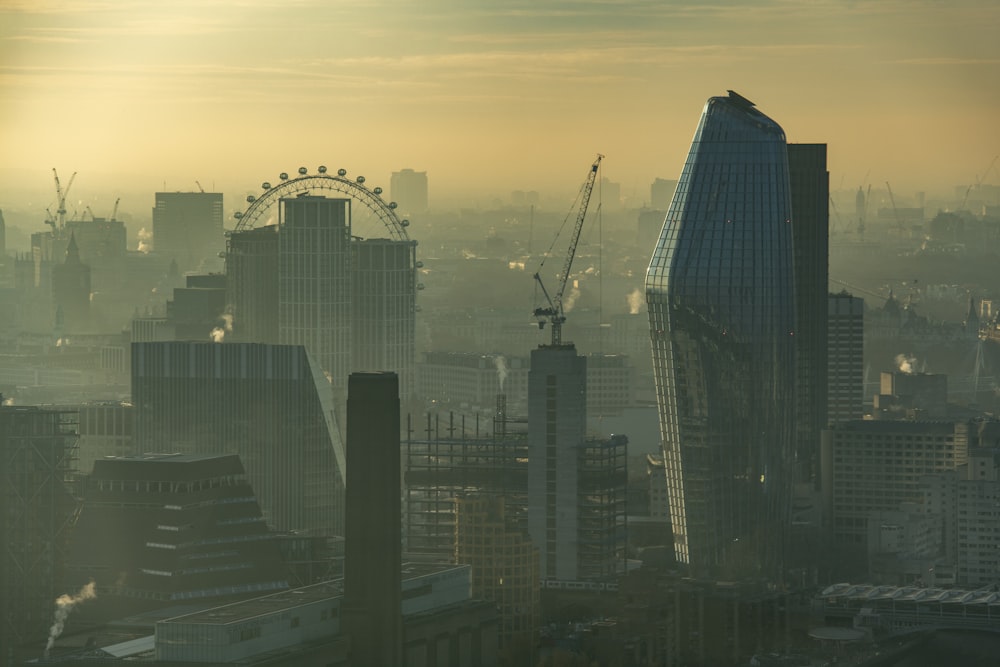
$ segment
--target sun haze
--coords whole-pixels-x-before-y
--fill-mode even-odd
[[[262,178],[302,164],[344,166],[384,178],[394,169],[412,167],[430,173],[436,191],[503,193],[512,189],[573,188],[580,178],[574,167],[604,152],[608,176],[641,195],[655,177],[676,178],[706,97],[734,88],[783,125],[790,141],[829,143],[832,185],[891,180],[898,189],[945,189],[977,179],[1000,149],[1000,43],[994,38],[1000,7],[994,0],[884,0],[869,2],[759,0],[752,2],[573,1],[540,3],[522,1],[326,2],[318,0],[179,0],[167,3],[144,0],[4,0],[0,10],[0,170],[44,175],[51,167],[129,179],[152,191],[164,181],[218,180],[232,187],[254,187]]]

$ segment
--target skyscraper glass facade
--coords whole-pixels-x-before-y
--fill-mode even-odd
[[[730,93],[729,97],[712,97],[706,104],[647,273],[646,290],[675,556],[697,576],[733,577],[754,576],[776,577],[780,574],[791,491],[794,456],[795,408],[795,305],[788,161],[784,131],[739,94]]]

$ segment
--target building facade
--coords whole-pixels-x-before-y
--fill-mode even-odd
[[[428,181],[426,172],[418,172],[411,169],[405,169],[391,173],[390,186],[390,195],[393,201],[397,202],[401,211],[408,215],[417,214],[426,211],[428,204]]]
[[[864,413],[863,405],[864,395],[864,300],[845,292],[828,295],[828,321],[827,416],[829,424],[839,421],[861,419]]]
[[[828,313],[829,202],[829,174],[827,170],[827,144],[789,144],[787,148],[791,194],[796,316],[795,334],[797,383],[796,387],[797,407],[796,457],[798,482],[818,482],[818,466],[821,432],[827,425]]]
[[[726,97],[713,97],[707,102],[646,276],[646,295],[676,559],[698,576],[780,576],[793,480],[795,421],[795,300],[793,270],[792,214],[785,135],[780,126],[735,92]]]
[[[7,664],[14,648],[29,641],[38,644],[44,641],[53,619],[54,600],[66,591],[62,589],[67,558],[69,530],[78,504],[74,481],[76,433],[75,413],[37,408],[0,405],[0,663]]]
[[[278,317],[279,339],[282,344],[304,345],[329,375],[335,390],[345,391],[351,364],[351,287],[350,280],[351,248],[351,200],[309,196],[279,200],[281,225],[278,237],[279,256],[278,285]]]
[[[203,260],[215,258],[224,247],[223,224],[223,195],[219,193],[193,192],[156,192],[152,215],[153,237],[153,249],[157,254],[174,259],[182,270],[198,267]]]
[[[322,535],[342,535],[344,514],[344,475],[346,467],[342,437],[337,424],[330,385],[316,361],[302,346],[203,342],[149,342],[132,344],[131,380],[133,404],[135,408],[135,454],[150,452],[200,454],[239,453],[268,523],[277,530],[309,530]]]

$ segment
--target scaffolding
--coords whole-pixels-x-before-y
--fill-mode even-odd
[[[470,419],[450,412],[443,421],[442,414],[427,414],[421,431],[425,437],[415,438],[416,428],[408,414],[404,467],[404,548],[406,553],[455,562],[456,496],[468,493],[486,493],[504,496],[506,517],[526,530],[528,459],[526,420],[507,418],[505,397],[501,393],[497,400],[497,408],[488,430],[480,416]]]
[[[0,412],[0,542],[0,646],[12,648],[27,642],[44,640],[52,618],[54,600],[62,593],[69,535],[80,509],[76,463],[78,412],[30,407],[2,406]]]

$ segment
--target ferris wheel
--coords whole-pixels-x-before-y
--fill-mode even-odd
[[[370,189],[366,186],[364,176],[349,178],[345,169],[341,168],[334,174],[328,173],[327,166],[319,166],[316,174],[310,174],[306,167],[299,167],[296,177],[283,172],[279,176],[279,181],[274,184],[265,180],[261,185],[262,195],[246,195],[248,206],[245,211],[238,211],[233,215],[237,222],[235,232],[247,231],[268,222],[270,208],[282,198],[293,197],[320,191],[327,191],[341,193],[362,204],[367,210],[372,220],[380,222],[393,240],[410,241],[406,228],[410,225],[409,220],[400,218],[396,213],[397,203],[382,199],[383,190],[380,186]]]

